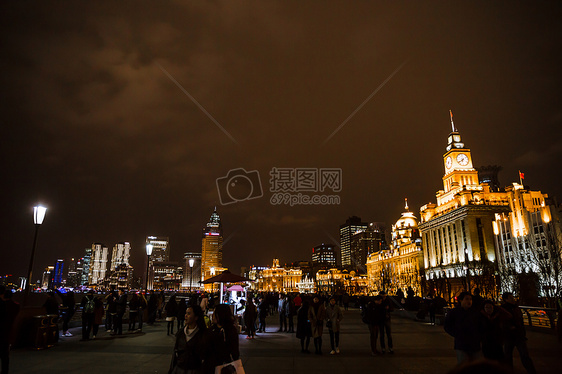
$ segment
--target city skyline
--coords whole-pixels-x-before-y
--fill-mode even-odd
[[[124,240],[131,243],[130,263],[138,273],[145,267],[145,238],[150,235],[170,237],[171,259],[180,262],[184,252],[196,252],[201,247],[201,231],[215,204],[224,226],[223,264],[237,274],[241,266],[269,264],[273,257],[283,262],[309,260],[311,248],[322,242],[339,243],[339,227],[348,216],[360,216],[364,222],[384,222],[389,226],[403,210],[404,197],[418,219],[420,207],[434,200],[444,168],[442,159],[450,130],[449,109],[453,111],[455,124],[474,156],[474,166],[501,165],[500,186],[519,181],[519,169],[525,174],[525,185],[562,199],[561,178],[557,170],[562,151],[560,91],[561,40],[560,5],[445,4],[351,4],[346,7],[302,5],[284,7],[266,3],[259,6],[218,4],[151,6],[132,10],[117,4],[109,10],[101,6],[65,7],[56,20],[44,17],[46,4],[32,8],[3,3],[2,39],[7,55],[1,77],[4,88],[1,103],[6,125],[1,161],[8,181],[2,186],[7,202],[1,225],[7,234],[0,267],[0,274],[25,274],[33,239],[32,207],[39,202],[49,208],[39,236],[33,276],[59,258],[82,257],[85,248],[98,241],[110,247]],[[287,206],[270,204],[269,171],[277,167],[341,168],[343,178],[339,204]],[[237,168],[260,172],[263,196],[222,206],[215,181]]]

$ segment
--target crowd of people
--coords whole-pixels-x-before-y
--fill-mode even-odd
[[[477,291],[474,296],[470,292],[464,291],[457,297],[458,305],[447,313],[444,325],[445,331],[454,338],[454,346],[459,364],[468,363],[484,358],[512,368],[513,364],[513,351],[517,347],[522,364],[528,373],[536,373],[536,369],[528,351],[526,334],[521,310],[518,306],[512,293],[507,292],[502,295],[502,303],[498,307],[492,300],[484,300]]]

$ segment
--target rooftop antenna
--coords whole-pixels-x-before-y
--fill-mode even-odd
[[[455,125],[454,127],[453,117],[452,110],[450,110],[450,119],[452,128],[452,132],[456,132]]]
[[[405,209],[408,211],[409,210],[407,198],[405,198]]]

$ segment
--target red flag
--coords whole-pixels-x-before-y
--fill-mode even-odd
[[[523,181],[524,177],[524,173],[519,171],[520,180],[521,178]]]

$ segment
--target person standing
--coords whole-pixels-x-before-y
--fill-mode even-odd
[[[147,301],[145,297],[144,293],[140,292],[138,296],[139,296],[139,312],[138,317],[139,323],[139,327],[138,331],[142,333],[143,324],[144,320],[148,318],[146,317],[145,316],[145,310],[147,310]]]
[[[346,291],[342,297],[342,301],[344,308],[345,311],[347,311],[349,307],[350,299],[350,297],[348,293]]]
[[[378,335],[381,324],[384,322],[385,316],[385,312],[384,308],[382,304],[382,297],[379,295],[377,295],[362,308],[362,322],[368,325],[370,340],[371,355],[376,355],[380,353],[377,348]]]
[[[294,317],[296,313],[296,309],[295,305],[293,301],[289,295],[287,295],[285,299],[286,299],[286,312],[288,324],[288,332],[290,333],[294,333]]]
[[[331,350],[330,354],[332,355],[340,353],[339,345],[340,329],[340,322],[343,318],[343,314],[340,307],[336,303],[335,297],[332,296],[326,309],[326,319],[327,321],[326,326],[328,327],[330,338]]]
[[[431,293],[427,296],[426,301],[428,305],[428,311],[431,325],[435,326],[436,316],[436,306],[437,308],[436,302]]]
[[[113,290],[105,297],[105,299],[107,306],[105,323],[107,332],[113,332],[113,321],[115,320],[116,310],[116,302],[118,298],[118,297],[117,293]]]
[[[206,294],[203,294],[202,297],[201,301],[200,306],[204,313],[205,314],[207,314],[208,310],[209,302],[209,300]]]
[[[287,302],[283,294],[281,293],[280,292],[278,302],[278,306],[279,322],[280,324],[278,332],[286,332],[287,330]]]
[[[393,310],[392,304],[385,291],[381,291],[379,294],[382,299],[382,305],[385,312],[385,317],[383,322],[380,326],[380,337],[381,351],[384,355],[385,351],[385,331],[387,337],[389,353],[393,354],[393,344],[391,332],[391,314],[390,314]]]
[[[259,323],[259,327],[258,332],[261,333],[261,332],[265,333],[266,331],[266,318],[268,314],[268,305],[266,301],[262,295],[259,300],[258,311]]]
[[[74,291],[69,291],[65,294],[62,294],[58,289],[57,292],[62,299],[63,309],[64,310],[63,315],[62,336],[67,337],[71,337],[72,335],[68,330],[70,321],[75,314],[76,304],[74,295]]]
[[[456,352],[458,364],[474,361],[482,356],[481,349],[482,329],[483,331],[481,314],[476,312],[472,307],[472,296],[468,291],[462,291],[458,298],[459,304],[447,314],[444,325],[445,331],[454,338],[454,348]]]
[[[239,340],[237,328],[235,324],[235,319],[228,304],[219,304],[214,309],[212,317],[213,323],[208,336],[208,344],[205,349],[204,368],[204,373],[220,372],[225,366],[231,369],[229,373],[245,374],[241,362],[239,348]]]
[[[140,304],[140,300],[137,294],[135,293],[134,292],[129,303],[129,322],[128,331],[134,331],[137,320],[139,313]]]
[[[523,318],[521,310],[518,306],[512,293],[507,292],[502,294],[502,306],[507,312],[511,314],[511,318],[507,319],[504,324],[504,328],[503,332],[504,336],[504,348],[505,362],[511,367],[513,367],[513,354],[514,348],[517,348],[522,364],[528,373],[537,373],[533,362],[529,354],[526,341],[527,341],[525,328],[523,322]]]
[[[304,300],[297,312],[297,323],[296,338],[300,339],[301,347],[301,353],[310,353],[309,348],[310,339],[312,336],[312,330],[310,321],[308,317],[310,304],[308,300]]]
[[[319,296],[315,295],[313,299],[313,303],[308,312],[308,319],[310,320],[312,331],[312,336],[314,340],[315,350],[315,354],[322,355],[322,342],[323,326],[326,315],[326,310],[323,302],[321,302]]]
[[[186,324],[184,328],[180,329],[176,335],[176,340],[170,368],[168,374],[198,374],[202,373],[203,366],[204,340],[207,329],[205,322],[203,311],[199,305],[191,305],[186,309],[185,316]]]
[[[116,313],[113,324],[113,335],[122,335],[122,325],[123,317],[125,313],[127,306],[127,296],[121,288],[118,292],[118,298],[115,304]]]
[[[94,316],[92,334],[92,338],[95,339],[97,334],[98,334],[99,328],[103,321],[103,317],[105,312],[102,298],[98,296],[99,297],[95,297],[94,302],[95,306],[94,307]]]
[[[89,290],[86,295],[82,298],[81,302],[82,314],[82,337],[81,341],[85,341],[89,340],[90,334],[92,330],[94,322],[94,316],[95,302],[94,297],[93,290]]]
[[[156,319],[157,308],[157,304],[158,302],[157,297],[153,291],[152,291],[150,295],[149,299],[147,303],[147,308],[148,318],[147,323],[150,325],[154,324],[154,323]]]
[[[483,356],[487,359],[499,362],[503,362],[504,359],[503,348],[502,326],[505,320],[511,318],[511,314],[501,307],[496,307],[490,299],[483,302],[483,309],[481,312],[483,316],[483,329],[482,350]]]
[[[249,298],[244,311],[243,318],[244,322],[246,326],[246,331],[247,335],[246,339],[254,339],[256,331],[255,327],[255,323],[257,315],[257,309],[252,299],[253,298]]]
[[[178,311],[178,306],[176,300],[176,296],[177,295],[173,294],[168,301],[165,306],[166,317],[167,325],[167,335],[174,334],[174,321],[176,320]]]
[[[13,301],[12,298],[13,294],[11,290],[6,289],[5,286],[0,286],[0,349],[1,371],[2,374],[6,373],[7,374],[9,370],[9,357],[12,333],[12,331],[15,319],[20,310],[20,304]]]

